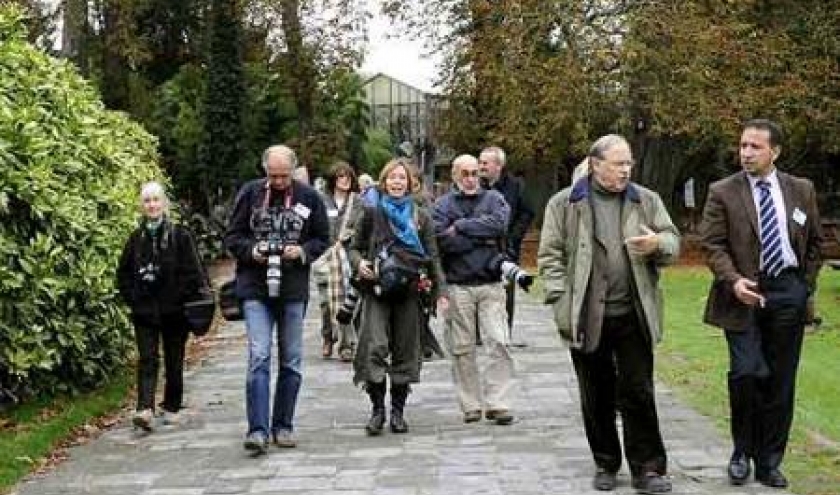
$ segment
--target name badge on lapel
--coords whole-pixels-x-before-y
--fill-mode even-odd
[[[311,212],[309,208],[304,205],[300,203],[298,203],[293,207],[293,211],[305,220],[309,218],[310,212]]]
[[[803,211],[796,207],[792,215],[792,219],[800,226],[804,226],[807,219],[807,215]]]

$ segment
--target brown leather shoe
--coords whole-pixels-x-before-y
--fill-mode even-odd
[[[322,346],[322,357],[326,359],[327,358],[331,357],[333,352],[333,342],[329,341],[324,341],[323,345]]]
[[[485,414],[486,419],[494,422],[498,425],[508,425],[512,423],[514,418],[512,414],[508,410],[504,409],[498,409],[494,410],[488,410]]]

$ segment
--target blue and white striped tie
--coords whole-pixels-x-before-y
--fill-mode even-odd
[[[761,250],[761,266],[764,273],[771,277],[777,276],[782,269],[784,264],[781,236],[776,210],[770,189],[771,183],[762,180],[755,183],[759,190],[759,211]]]

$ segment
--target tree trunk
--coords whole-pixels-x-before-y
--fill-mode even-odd
[[[638,165],[634,171],[634,180],[639,183],[655,191],[659,194],[669,211],[674,212],[679,210],[681,195],[677,188],[679,179],[684,176],[685,157],[681,151],[680,140],[672,136],[652,136],[643,132],[635,136],[634,150]]]
[[[101,90],[104,102],[108,108],[116,110],[129,110],[128,87],[128,67],[123,57],[120,53],[121,40],[119,38],[119,23],[124,22],[119,4],[115,2],[103,2],[103,35],[102,56],[103,60],[102,83]]]

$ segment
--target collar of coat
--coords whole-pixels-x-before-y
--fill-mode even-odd
[[[569,199],[569,203],[575,203],[588,198],[591,193],[590,176],[585,176],[578,180],[573,187]],[[641,201],[639,190],[631,181],[623,193],[623,197],[627,200],[638,203]]]

